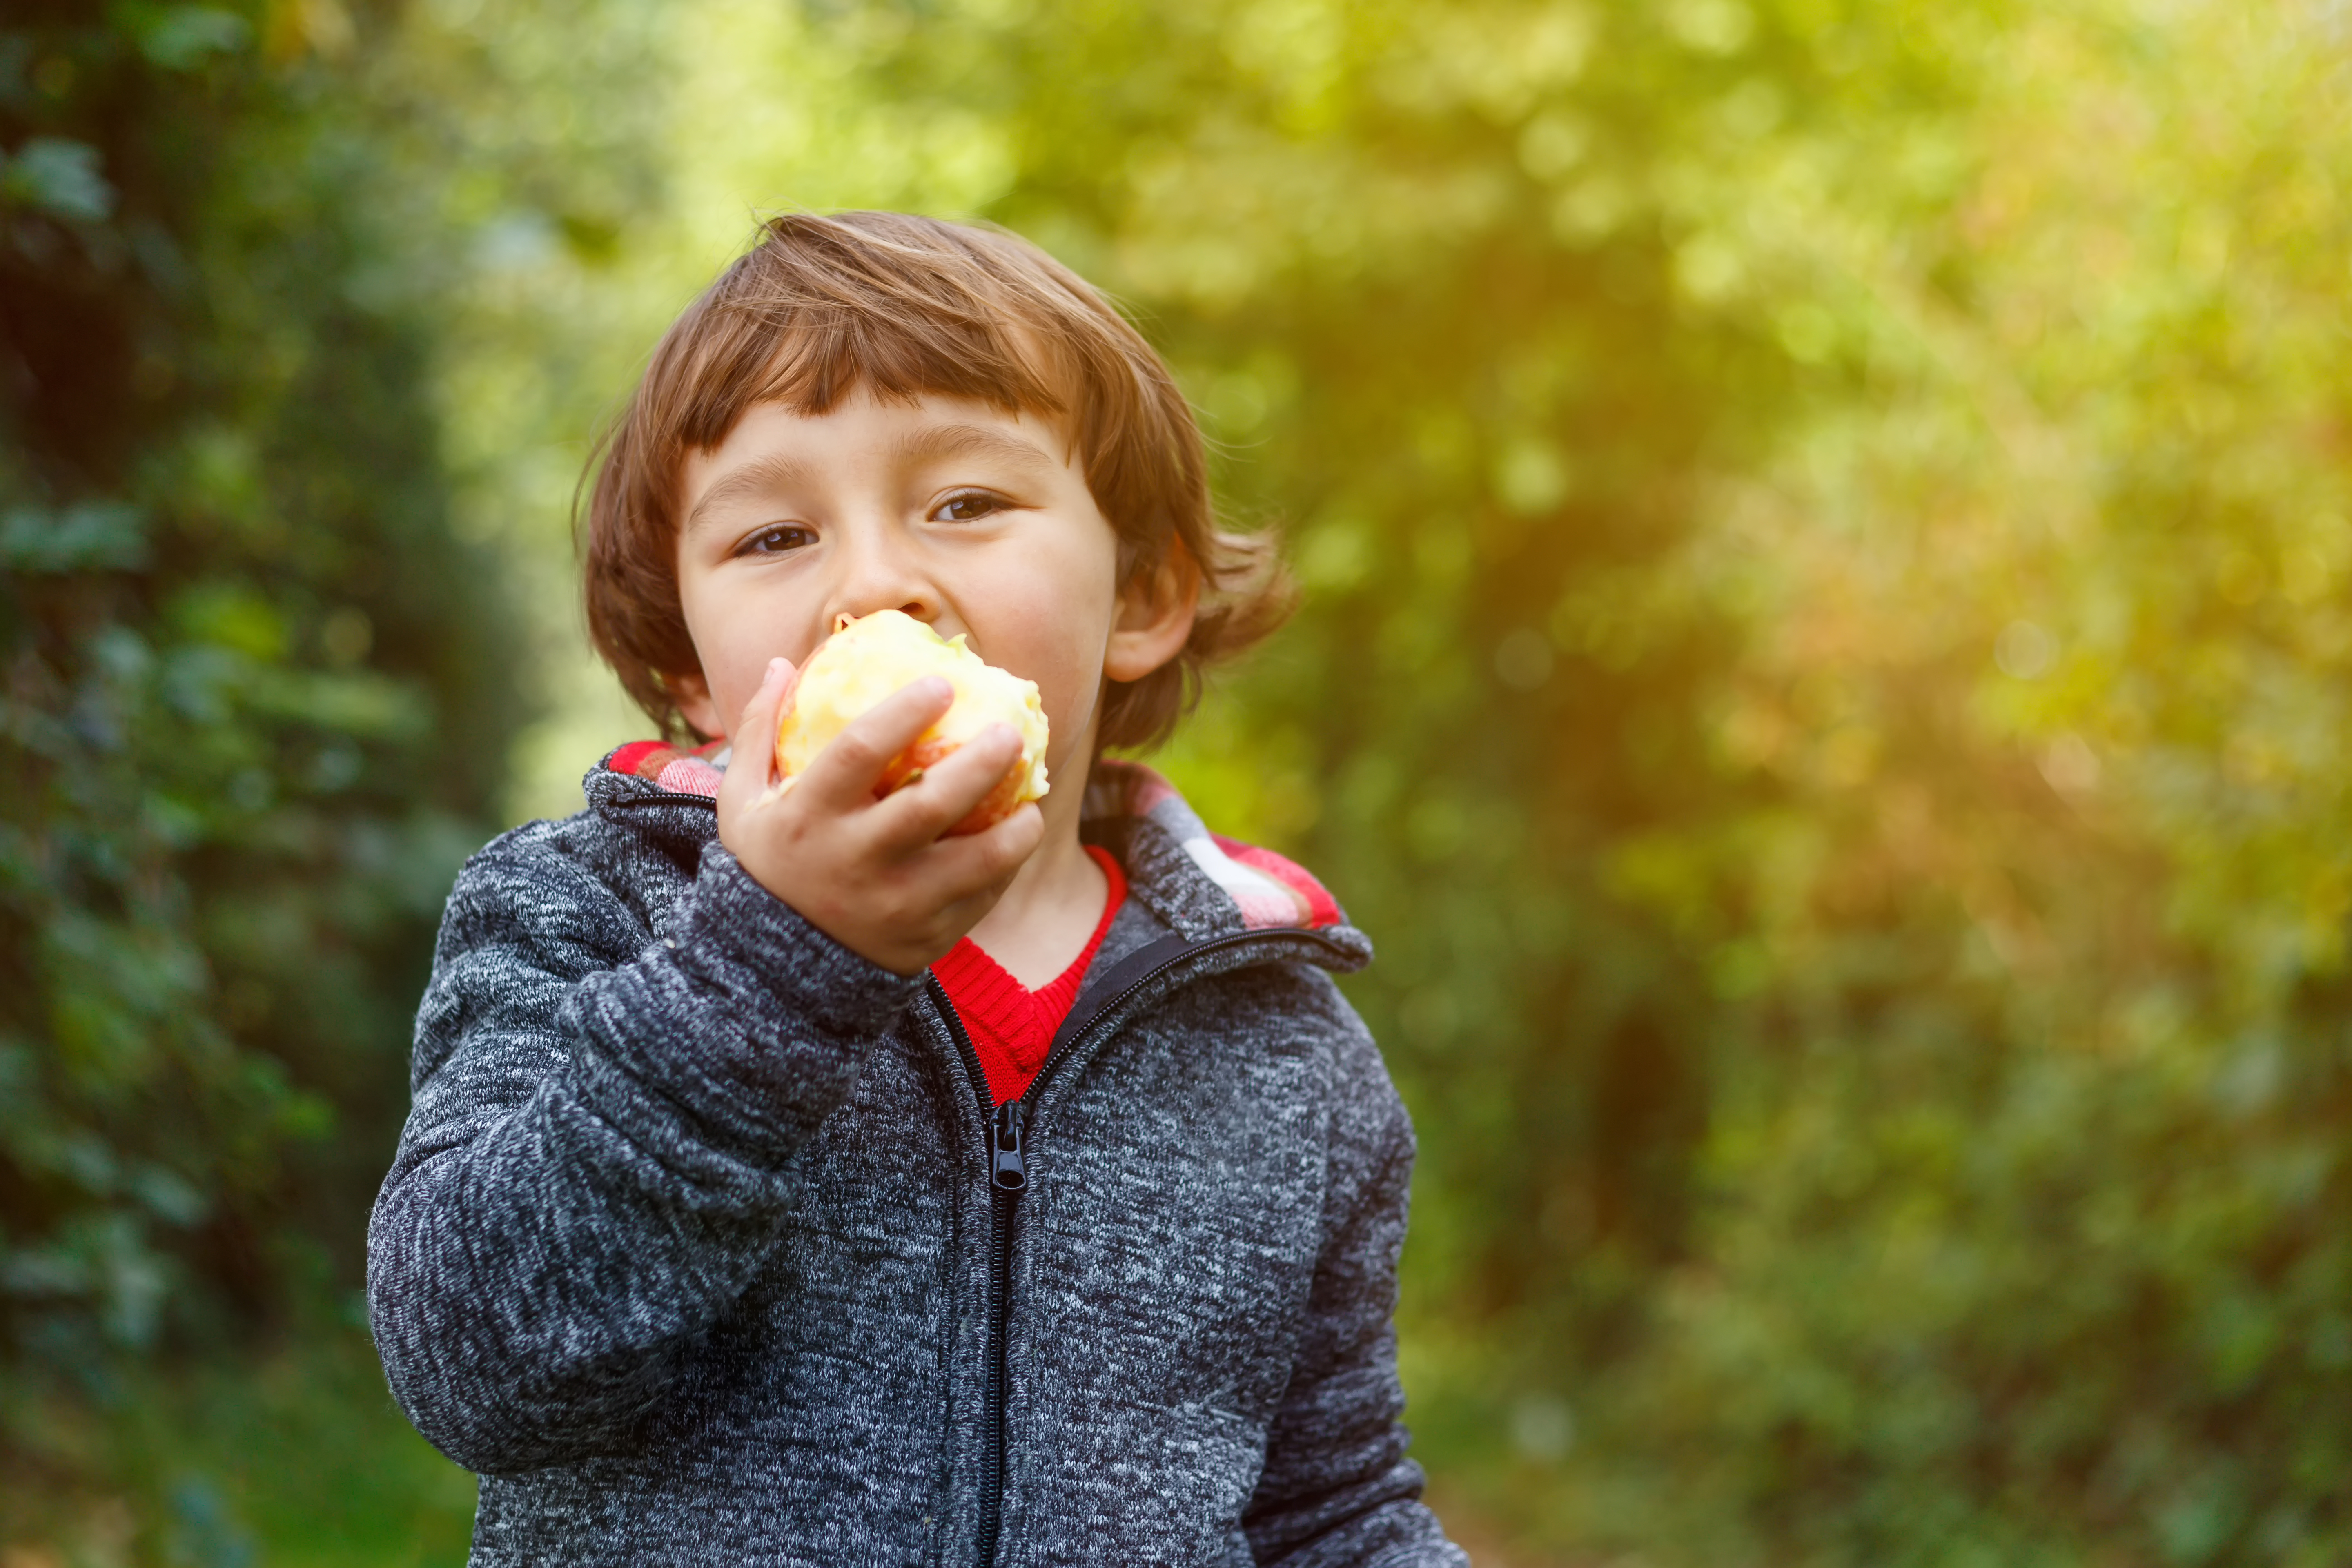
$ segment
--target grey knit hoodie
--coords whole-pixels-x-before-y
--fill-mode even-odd
[[[1391,1321],[1413,1140],[1373,1041],[1325,973],[1367,963],[1370,948],[1304,872],[1217,839],[1148,771],[1108,763],[1089,795],[1086,837],[1121,858],[1131,890],[1046,1066],[1013,1111],[992,1114],[969,1048],[939,992],[848,952],[760,887],[716,840],[710,769],[687,758],[652,780],[608,766],[589,776],[587,812],[513,830],[470,859],[449,901],[415,1037],[413,1110],[370,1226],[373,1327],[394,1394],[429,1440],[482,1477],[473,1563],[1456,1565],[1406,1457]]]

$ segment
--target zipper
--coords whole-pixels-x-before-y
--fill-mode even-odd
[[[1118,1011],[1152,983],[1188,959],[1239,946],[1304,940],[1324,946],[1343,958],[1350,956],[1344,945],[1308,928],[1272,928],[1237,932],[1197,942],[1180,936],[1166,937],[1139,949],[1114,963],[1097,988],[1102,997],[1082,1014],[1075,1011],[1057,1032],[1046,1057],[1024,1099],[1031,1098],[1042,1088],[1056,1066],[1086,1038],[1102,1018]]]
[[[1254,942],[1307,938],[1339,950],[1340,945],[1309,930],[1286,928],[1234,933],[1197,942],[1176,935],[1146,945],[1116,963],[1103,980],[1103,1000],[1065,1021],[1028,1088],[1015,1100],[995,1106],[982,1064],[953,1004],[936,976],[926,973],[927,989],[963,1061],[989,1132],[991,1197],[989,1239],[990,1268],[984,1356],[988,1369],[983,1411],[985,1439],[976,1560],[981,1568],[992,1565],[1002,1531],[1009,1388],[1009,1326],[1013,1217],[1017,1200],[1030,1186],[1026,1142],[1028,1110],[1057,1066],[1093,1033],[1096,1025],[1180,963],[1193,956]]]
[[[982,1066],[957,1012],[937,977],[927,973],[925,984],[962,1058],[988,1130],[991,1180],[987,1310],[983,1355],[987,1371],[983,1407],[983,1458],[976,1561],[983,1568],[992,1563],[1001,1532],[1006,1447],[1006,1411],[1009,1380],[1007,1351],[1013,1205],[1027,1185],[1024,1141],[1026,1109],[1023,1099],[995,1107]]]
[[[992,1195],[988,1377],[985,1405],[990,1472],[983,1493],[977,1559],[983,1568],[992,1563],[1001,1533],[1007,1451],[1007,1415],[1009,1397],[1009,1325],[1013,1207],[1027,1184],[1023,1142],[1025,1112],[1022,1100],[1014,1100],[997,1109],[992,1130]]]
[[[716,798],[677,792],[664,791],[655,795],[631,797],[605,803],[604,809],[621,809],[678,805],[697,805],[716,811]]]

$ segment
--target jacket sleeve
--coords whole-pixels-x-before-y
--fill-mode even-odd
[[[371,1323],[393,1392],[421,1433],[460,1465],[494,1475],[625,1449],[639,1421],[662,1400],[680,1352],[729,1310],[761,1269],[795,1184],[793,1158],[822,1119],[849,1095],[863,1053],[903,1012],[919,985],[847,952],[761,888],[714,841],[665,942],[604,885],[551,846],[507,840],[470,861],[448,903],[415,1039],[412,1110],[369,1226]]]
[[[1446,1540],[1437,1520],[1420,1501],[1424,1476],[1407,1454],[1393,1321],[1414,1146],[1410,1120],[1362,1024],[1332,989],[1331,1005],[1342,1016],[1346,1039],[1339,1053],[1321,1250],[1286,1394],[1269,1429],[1264,1470],[1243,1522],[1257,1563],[1293,1568],[1466,1568],[1467,1557]]]

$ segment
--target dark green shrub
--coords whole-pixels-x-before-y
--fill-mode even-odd
[[[359,1279],[364,1212],[405,1104],[404,1044],[436,914],[457,859],[483,836],[511,706],[492,563],[451,539],[427,384],[428,323],[403,287],[376,140],[338,61],[375,23],[332,7],[53,5],[16,8],[0,32],[0,1451],[12,1466],[71,1465],[53,1401],[105,1395],[121,1356],[263,1329],[305,1305],[338,1305]]]

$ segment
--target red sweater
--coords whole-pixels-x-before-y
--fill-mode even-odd
[[[1086,947],[1062,974],[1039,990],[1030,991],[967,937],[930,967],[954,1006],[983,1068],[993,1100],[1000,1106],[1024,1094],[1042,1067],[1055,1034],[1073,1007],[1081,984],[1126,893],[1124,874],[1116,858],[1096,846],[1085,847],[1103,870],[1109,887],[1103,912]]]

